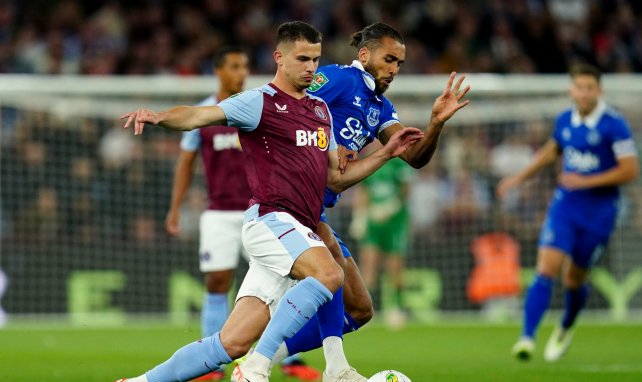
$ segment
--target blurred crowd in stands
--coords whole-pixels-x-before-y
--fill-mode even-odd
[[[252,59],[252,72],[256,74],[272,73],[274,69],[272,54],[276,26],[281,22],[296,19],[310,22],[324,33],[323,63],[350,63],[355,53],[349,45],[349,35],[370,23],[381,20],[400,30],[406,38],[407,60],[402,73],[446,73],[456,69],[461,72],[532,73],[565,73],[570,64],[579,60],[593,63],[606,72],[642,72],[642,2],[633,0],[492,0],[488,1],[438,0],[224,0],[148,1],[100,0],[93,1],[67,0],[42,0],[14,1],[0,0],[0,72],[13,73],[102,75],[107,74],[170,74],[191,75],[211,73],[211,56],[221,45],[236,44],[247,48]]]

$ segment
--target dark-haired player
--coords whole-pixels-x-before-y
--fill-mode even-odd
[[[243,214],[252,196],[245,173],[244,160],[236,128],[223,125],[192,130],[184,133],[180,144],[181,150],[176,164],[173,185],[172,198],[165,225],[168,233],[176,236],[180,234],[180,210],[192,180],[194,164],[199,153],[202,157],[208,196],[208,208],[200,215],[199,256],[199,268],[205,275],[206,294],[201,314],[202,339],[220,331],[229,313],[228,302],[228,295],[239,260],[242,253],[249,259],[242,247],[241,230],[243,223]],[[243,85],[248,74],[248,55],[239,47],[227,46],[218,50],[214,57],[214,73],[220,82],[218,94],[209,96],[196,106],[212,106],[243,90]],[[282,365],[283,373],[304,380],[317,380],[320,376],[319,372],[304,363],[298,358],[287,358]],[[221,380],[226,377],[222,370],[216,370],[199,378],[198,380]]]
[[[327,65],[318,69],[308,92],[323,99],[329,107],[333,117],[335,138],[339,147],[348,148],[348,155],[356,159],[357,153],[376,138],[386,144],[393,135],[404,128],[393,105],[384,95],[405,61],[405,45],[402,35],[388,24],[375,23],[352,35],[351,45],[357,49],[357,59],[350,65]],[[356,330],[370,320],[373,314],[372,301],[355,262],[346,246],[328,224],[324,212],[318,231],[331,250],[334,257],[345,268],[346,278],[342,296],[334,296],[332,304],[338,311],[345,307],[345,312],[337,312],[345,315],[345,325],[330,332],[320,332],[317,325],[312,321],[294,336],[286,341],[277,354],[281,357],[317,348],[327,341],[328,336],[339,337],[344,333]],[[400,157],[414,168],[421,168],[429,162],[436,148],[444,123],[470,101],[461,101],[471,87],[460,89],[465,77],[461,76],[455,83],[456,74],[452,72],[443,92],[434,102],[431,115],[423,139],[411,146]],[[327,188],[324,197],[324,207],[331,207],[338,202],[340,194]],[[343,305],[336,301],[343,296]]]
[[[344,274],[319,236],[313,233],[319,221],[323,202],[323,191],[326,185],[337,191],[344,190],[371,174],[389,159],[403,153],[407,147],[424,136],[418,129],[407,128],[394,135],[385,146],[366,159],[352,163],[341,172],[332,131],[332,117],[325,103],[320,99],[307,94],[306,90],[312,82],[321,52],[321,34],[310,25],[302,22],[289,22],[279,26],[274,56],[278,69],[273,82],[228,99],[213,107],[177,107],[158,113],[144,109],[124,115],[126,128],[133,122],[135,134],[141,135],[145,122],[176,130],[190,130],[214,124],[224,124],[237,127],[245,158],[246,173],[253,194],[252,205],[245,213],[242,240],[251,257],[250,268],[239,291],[236,304],[220,332],[179,349],[170,359],[141,376],[129,381],[184,381],[204,374],[245,354],[253,342],[260,337],[255,350],[237,371],[236,379],[243,382],[265,382],[269,380],[270,361],[284,340],[296,333],[343,284]],[[353,369],[346,365],[345,369],[333,375],[324,375],[324,381],[366,381]]]

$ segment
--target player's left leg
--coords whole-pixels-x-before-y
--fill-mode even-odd
[[[403,305],[403,295],[404,281],[403,277],[404,265],[405,264],[404,259],[399,253],[388,253],[385,260],[387,273],[391,284],[394,289],[394,306],[386,311],[384,316],[386,324],[393,329],[400,329],[405,325],[407,318]]]
[[[234,270],[237,268],[242,248],[241,239],[241,230],[243,222],[243,211],[227,211],[207,210],[202,213],[200,219],[199,256],[199,268],[205,275],[206,294],[201,314],[201,320],[202,338],[206,338],[221,330],[229,314],[228,293],[231,288],[234,276]],[[216,381],[225,379],[225,374],[221,368],[199,378],[198,380]]]
[[[589,293],[589,289],[586,283],[591,268],[600,258],[609,239],[608,235],[587,232],[583,232],[575,247],[573,254],[569,257],[563,273],[563,284],[565,288],[565,299],[564,312],[561,321],[550,336],[545,349],[544,356],[545,360],[552,362],[559,360],[566,352],[571,344],[573,336],[573,327],[579,314],[586,304]]]
[[[385,312],[384,317],[387,325],[394,329],[399,329],[404,326],[407,318],[403,305],[404,272],[405,264],[405,257],[408,252],[409,245],[408,222],[408,215],[404,211],[394,216],[384,224],[384,231],[379,231],[383,239],[382,243],[385,256],[386,272],[394,290],[394,306]]]

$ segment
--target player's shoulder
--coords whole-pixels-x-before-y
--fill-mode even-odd
[[[611,106],[610,105],[606,105],[603,113],[603,117],[606,122],[613,124],[626,124],[626,122],[625,118],[618,110]]]
[[[313,93],[322,88],[330,90],[339,89],[342,91],[353,86],[354,82],[354,75],[347,65],[330,64],[318,68],[316,72],[312,83],[307,92]]]
[[[560,112],[557,116],[556,121],[558,125],[563,124],[570,124],[573,113],[573,108],[571,107],[567,107],[567,108]]]

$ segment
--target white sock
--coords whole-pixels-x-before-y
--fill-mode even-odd
[[[286,344],[282,343],[280,347],[279,347],[272,360],[271,359],[270,369],[274,367],[274,366],[282,361],[289,356],[288,350]]]
[[[242,364],[243,369],[250,370],[263,371],[261,372],[269,373],[270,367],[270,362],[271,362],[269,358],[255,351],[246,359]]]
[[[326,367],[325,371],[328,376],[337,376],[341,371],[350,367],[343,350],[342,341],[341,337],[331,336],[323,339],[323,349],[326,362]]]

